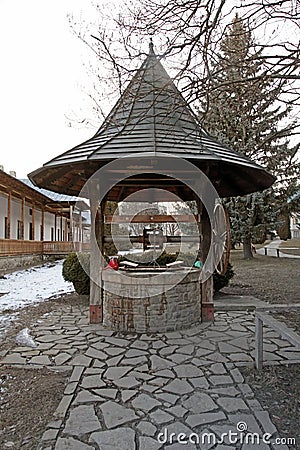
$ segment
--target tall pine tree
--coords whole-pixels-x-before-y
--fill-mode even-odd
[[[295,161],[295,155],[298,147],[291,147],[287,139],[295,127],[295,123],[288,120],[291,109],[290,105],[284,107],[278,101],[282,92],[283,84],[263,76],[264,70],[263,60],[261,51],[256,51],[252,35],[246,24],[236,15],[220,45],[218,60],[213,62],[212,73],[217,74],[211,82],[211,87],[206,101],[203,105],[204,110],[203,117],[204,126],[215,137],[237,151],[244,154],[263,166],[277,177],[277,182],[269,189],[263,192],[241,197],[226,199],[225,203],[229,213],[233,242],[242,242],[244,249],[244,258],[253,258],[251,243],[258,240],[263,241],[268,231],[280,226],[280,218],[285,217],[292,209],[293,205],[288,200],[297,188],[297,182],[299,175],[299,165]]]

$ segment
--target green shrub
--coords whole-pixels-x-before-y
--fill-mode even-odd
[[[70,253],[67,257],[63,263],[62,275],[65,281],[68,281],[73,283],[76,292],[81,295],[88,295],[90,287],[89,270],[89,254],[85,253],[80,253],[80,263],[76,253]],[[82,264],[85,268],[85,271],[82,266]]]
[[[235,274],[233,268],[231,264],[229,263],[225,274],[223,275],[221,275],[216,272],[214,274],[214,292],[218,292],[219,291],[223,288],[227,286],[229,284],[230,280],[234,275]]]

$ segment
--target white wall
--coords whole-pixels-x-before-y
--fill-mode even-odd
[[[68,233],[66,233],[66,228],[67,218],[63,217],[57,216],[56,221],[56,237],[55,234],[55,214],[47,212],[44,212],[44,241],[51,241],[51,228],[53,228],[53,240],[68,240]],[[18,220],[22,221],[22,203],[21,199],[11,197],[11,209],[10,232],[10,239],[18,239]],[[5,239],[5,217],[7,217],[7,209],[8,197],[4,194],[0,193],[0,239]],[[40,206],[35,205],[34,210],[34,240],[38,241],[41,240],[42,211]],[[24,240],[29,240],[30,236],[30,223],[32,223],[32,214],[29,213],[32,208],[31,203],[25,202],[24,217]],[[75,230],[75,239],[77,240],[79,236],[78,230]],[[74,228],[78,226],[79,225],[74,223]]]
[[[37,241],[41,240],[41,230],[42,216],[42,212],[40,209],[36,209],[35,207],[34,222],[34,227],[35,225],[34,231],[34,240],[38,240]]]
[[[11,200],[11,208],[10,229],[10,239],[17,239],[17,220],[21,220],[22,214],[21,210],[22,208],[21,204],[21,200],[12,197]]]
[[[54,214],[48,213],[50,212],[45,212],[44,219],[44,240],[46,241],[50,241],[51,239],[51,227],[55,228],[55,223]]]

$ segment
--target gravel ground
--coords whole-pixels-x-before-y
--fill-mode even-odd
[[[11,449],[34,450],[37,446],[47,424],[61,399],[67,379],[67,373],[62,374],[50,372],[45,369],[17,369],[0,367],[0,420],[1,424],[0,439],[0,449]]]
[[[258,372],[252,369],[240,368],[247,382],[252,388],[257,398],[265,409],[269,412],[272,420],[279,432],[280,438],[295,438],[297,443],[296,446],[290,445],[289,449],[300,449],[299,426],[300,422],[300,368],[298,364],[287,366],[273,366],[265,367],[263,371]]]
[[[235,274],[229,287],[222,290],[226,293],[241,295],[251,295],[269,303],[280,303],[284,304],[289,303],[300,303],[300,259],[289,259],[257,255],[251,260],[244,260],[241,251],[232,251],[231,258]]]
[[[35,450],[48,422],[52,419],[53,414],[61,399],[69,373],[57,373],[46,369],[32,370],[0,366],[0,421],[1,425],[0,438],[0,449],[25,450]],[[88,305],[88,298],[72,293],[37,304],[25,307],[17,311],[18,315],[16,320],[10,324],[3,339],[0,343],[0,351],[15,347],[15,336],[23,328],[29,327],[44,315],[67,304],[78,305]]]

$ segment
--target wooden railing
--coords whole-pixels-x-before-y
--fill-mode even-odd
[[[6,239],[0,239],[0,256],[30,255],[66,255],[69,253],[76,251],[89,251],[89,244],[87,243],[74,242],[62,241],[37,241]]]
[[[43,254],[67,254],[72,252],[83,251],[88,251],[89,249],[89,244],[85,243],[68,241],[62,242],[64,241],[44,241],[43,244]]]
[[[28,255],[42,254],[43,248],[43,243],[40,241],[34,241],[6,239],[0,239],[0,256]]]
[[[274,313],[292,311],[300,311],[300,303],[296,304],[268,305],[270,306],[256,308],[255,317],[255,358],[256,368],[260,371],[263,367],[263,324],[267,325],[279,334],[280,337],[288,341],[298,349],[300,349],[300,338],[299,334],[295,332],[291,329],[285,324],[276,319],[269,314]]]

